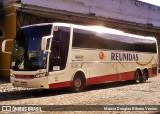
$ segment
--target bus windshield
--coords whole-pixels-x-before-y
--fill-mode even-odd
[[[17,35],[15,39],[12,52],[11,63],[11,69],[18,71],[19,70],[27,70],[34,71],[40,69],[45,69],[46,67],[47,52],[41,51],[41,45],[42,37],[45,36],[51,35],[51,31],[52,25],[50,24],[47,25],[45,25],[37,26],[39,25],[26,27],[20,29],[17,33]]]

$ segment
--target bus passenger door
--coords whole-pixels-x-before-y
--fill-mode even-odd
[[[50,73],[52,71],[59,71],[61,68],[61,55],[60,50],[61,52],[60,46],[60,42],[55,40],[53,40],[52,43],[51,47],[51,51],[49,59],[49,69]]]

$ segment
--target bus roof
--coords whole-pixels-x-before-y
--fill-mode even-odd
[[[25,28],[29,27],[38,26],[51,25],[53,25],[53,23],[42,23],[38,24],[35,24],[23,26],[20,28]]]
[[[61,26],[70,27],[72,26],[74,28],[86,30],[93,31],[100,33],[105,33],[118,35],[131,37],[134,38],[145,39],[152,40],[156,41],[156,38],[152,37],[144,36],[137,35],[123,32],[123,31],[118,30],[114,29],[101,26],[91,26],[79,25],[67,23],[40,23],[42,24],[37,24],[29,25],[21,27],[22,28],[24,28],[34,26],[41,26],[54,24],[52,25],[57,26]]]
[[[156,38],[147,36],[143,36],[127,33],[126,33],[122,31],[114,29],[101,26],[90,26],[80,25],[65,23],[53,23],[54,25],[59,26],[63,26],[70,27],[72,24],[73,27],[78,29],[79,28],[80,29],[93,31],[101,33],[115,34],[118,35],[126,36],[135,38],[144,39],[152,40],[156,41]]]

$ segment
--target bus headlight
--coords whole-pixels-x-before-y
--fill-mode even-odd
[[[45,73],[38,73],[40,74],[36,74],[35,77],[36,78],[38,78],[46,76]]]
[[[13,71],[14,70],[10,69],[10,77],[15,77],[15,74],[14,76]]]
[[[10,72],[10,77],[15,77],[15,75],[11,73]]]

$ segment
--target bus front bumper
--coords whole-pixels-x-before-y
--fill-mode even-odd
[[[41,88],[48,89],[49,88],[48,81],[48,77],[46,76],[44,77],[36,78],[26,79],[20,78],[10,77],[11,82],[14,87],[18,87],[33,88]]]

